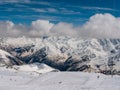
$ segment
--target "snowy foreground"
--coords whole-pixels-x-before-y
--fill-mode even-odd
[[[3,67],[1,68],[0,69],[0,90],[120,90],[120,76],[114,75],[116,76],[111,76],[100,74],[93,73],[77,72],[50,72],[42,74],[40,74],[33,72],[22,71],[18,71],[7,69]]]

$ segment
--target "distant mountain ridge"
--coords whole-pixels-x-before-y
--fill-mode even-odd
[[[62,71],[80,71],[95,72],[99,72],[107,74],[120,74],[120,39],[89,39],[75,38],[67,36],[49,36],[51,37],[44,36],[46,37],[36,38],[29,38],[25,37],[13,38],[6,38],[0,39],[0,48],[5,51],[8,52],[16,58],[25,64],[28,64],[36,62],[43,63],[44,63],[54,68],[58,69]]]

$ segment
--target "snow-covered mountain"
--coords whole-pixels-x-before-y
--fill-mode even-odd
[[[23,62],[15,57],[9,53],[5,51],[0,49],[0,66],[4,66],[5,65],[10,66],[15,65],[19,65],[23,64]]]
[[[5,51],[10,53],[13,56],[22,61],[22,62],[27,64],[32,63],[38,62],[40,63],[44,63],[50,66],[63,71],[82,71],[95,72],[99,72],[107,74],[120,74],[120,39],[92,39],[74,38],[67,36],[49,36],[51,37],[44,36],[46,37],[36,38],[28,38],[24,37],[14,38],[8,38],[0,39],[0,48]]]

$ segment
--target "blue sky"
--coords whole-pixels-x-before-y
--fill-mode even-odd
[[[0,0],[0,37],[8,37],[8,36],[12,37],[25,36],[34,37],[38,37],[46,35],[64,35],[84,37],[101,38],[120,38],[120,0]]]
[[[63,22],[72,23],[75,25],[80,25],[86,22],[89,18],[97,13],[109,13],[116,17],[119,17],[120,15],[120,0],[0,0],[0,21],[4,21],[8,20],[13,22],[17,24],[20,23],[28,25],[33,21],[40,19],[47,20],[54,23]]]

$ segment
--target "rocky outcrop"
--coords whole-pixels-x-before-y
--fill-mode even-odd
[[[87,39],[75,38],[63,36],[56,37],[54,36],[55,37],[39,38],[26,38],[24,37],[25,40],[21,39],[18,38],[18,41],[22,40],[22,41],[17,43],[13,43],[13,42],[17,42],[16,39],[2,39],[0,46],[1,49],[3,49],[8,52],[15,57],[15,60],[12,60],[15,64],[19,61],[15,61],[17,57],[17,59],[26,64],[34,63],[35,62],[44,63],[50,66],[60,70],[63,71],[77,71],[94,72],[98,72],[108,74],[119,74],[120,70],[120,39]],[[24,43],[21,42],[24,41]]]

